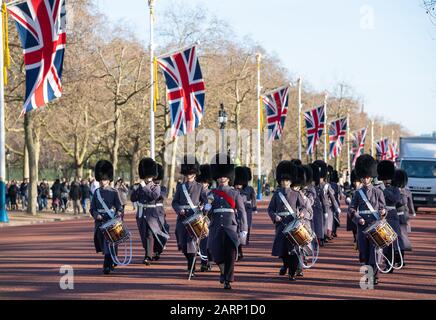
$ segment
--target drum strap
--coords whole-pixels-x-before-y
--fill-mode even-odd
[[[378,220],[379,218],[375,213],[374,207],[372,206],[367,197],[363,191],[364,190],[360,189],[358,191],[361,197],[370,211],[371,211],[375,218]]]
[[[105,211],[109,216],[112,219],[114,219],[115,215],[114,215],[113,211],[110,210],[105,203],[102,198],[100,193],[100,189],[101,188],[97,189],[95,193],[96,193],[97,197],[98,200],[101,205]]]
[[[193,203],[191,198],[189,194],[185,184],[182,184],[182,190],[190,207],[194,212],[196,208],[196,207]]]
[[[295,219],[296,219],[296,215],[286,198],[281,192],[278,192],[278,194],[281,200],[285,206],[286,208],[289,212],[294,218]]]
[[[329,185],[330,184],[326,183],[323,188],[324,194],[325,195],[327,195],[329,187]]]

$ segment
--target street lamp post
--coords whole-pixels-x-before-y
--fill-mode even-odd
[[[227,118],[227,114],[224,109],[224,105],[222,102],[220,105],[220,108],[218,116],[218,120],[220,125],[221,141],[221,148],[220,152],[223,153],[227,152],[226,151],[226,147],[227,143],[225,143],[225,127],[228,119]]]

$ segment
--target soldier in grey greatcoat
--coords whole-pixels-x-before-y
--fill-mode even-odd
[[[314,192],[314,202],[312,206],[313,213],[313,217],[311,225],[312,225],[312,229],[315,233],[317,237],[318,242],[320,246],[324,246],[324,212],[323,205],[321,201],[323,191],[320,185],[320,176],[319,167],[313,164],[309,164],[312,170],[313,181],[311,190]]]
[[[138,168],[140,180],[141,178],[140,184],[135,187],[131,195],[131,201],[136,203],[137,209],[136,217],[137,225],[145,253],[143,263],[148,266],[150,265],[152,260],[155,240],[158,235],[165,236],[160,227],[159,214],[159,210],[156,205],[158,200],[161,195],[161,190],[160,185],[154,183],[153,179],[158,175],[156,162],[150,158],[145,158],[140,161]]]
[[[357,238],[359,253],[359,261],[365,265],[370,266],[373,272],[373,283],[378,284],[378,269],[376,266],[376,260],[373,242],[368,239],[364,231],[368,227],[378,220],[384,217],[386,213],[385,205],[385,198],[382,190],[372,185],[373,178],[377,176],[377,164],[374,158],[368,154],[364,154],[357,159],[355,167],[356,174],[361,181],[362,187],[355,194],[348,209],[349,213],[353,218],[358,227],[358,233]],[[366,204],[365,197],[371,207]],[[363,198],[361,193],[363,193]]]
[[[110,182],[113,181],[113,166],[111,162],[104,160],[97,161],[95,168],[95,179],[100,183],[100,187],[96,189],[91,200],[90,213],[95,222],[94,235],[94,243],[97,254],[101,252],[104,254],[103,273],[108,275],[114,268],[114,262],[111,256],[108,245],[100,228],[104,223],[112,219],[125,216],[124,215],[118,191],[110,186]]]
[[[276,173],[276,179],[280,186],[275,192],[272,197],[268,209],[268,213],[275,227],[275,237],[272,250],[272,255],[282,259],[283,265],[280,270],[279,274],[284,276],[288,270],[289,280],[296,280],[296,274],[301,257],[301,253],[298,246],[292,243],[288,240],[283,232],[288,225],[296,219],[307,219],[304,223],[311,219],[310,213],[305,206],[307,202],[303,198],[302,194],[294,188],[291,188],[291,183],[297,181],[297,177],[298,171],[297,166],[288,161],[283,161],[277,166]]]
[[[357,176],[355,170],[352,170],[350,180],[351,178],[351,185],[350,192],[348,195],[347,193],[346,202],[348,206],[351,204],[351,200],[354,196],[356,192],[356,191],[360,189],[361,185],[360,179]],[[347,231],[351,231],[353,234],[354,249],[357,250],[357,225],[354,221],[354,218],[348,211],[347,216],[347,222],[346,229]]]
[[[195,259],[199,249],[198,246],[197,239],[193,238],[188,232],[184,223],[187,219],[196,214],[202,214],[203,207],[207,202],[207,197],[202,184],[195,181],[196,176],[199,174],[199,165],[195,157],[186,155],[183,159],[183,163],[181,165],[181,174],[184,175],[184,182],[178,185],[172,201],[172,207],[177,214],[176,233],[177,243],[179,251],[182,251],[186,258],[187,262],[187,269],[189,273],[193,266],[193,276],[195,277]]]
[[[211,166],[213,177],[217,181],[218,187],[210,193],[213,199],[211,203],[206,206],[209,213],[210,220],[208,245],[208,249],[214,262],[219,266],[220,272],[220,283],[224,283],[224,289],[231,289],[231,284],[234,280],[234,269],[239,245],[245,241],[248,232],[247,219],[244,202],[239,192],[230,186],[234,179],[235,171],[235,166],[231,161],[230,157],[224,154],[218,154],[211,160]]]

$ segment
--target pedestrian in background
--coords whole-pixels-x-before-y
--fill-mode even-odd
[[[79,178],[76,177],[71,184],[69,192],[69,195],[73,205],[73,214],[76,215],[80,214],[80,209],[81,205],[80,201],[81,197],[81,187],[79,182]]]
[[[80,189],[81,205],[83,210],[83,214],[86,214],[87,209],[87,205],[90,199],[90,194],[91,196],[88,180],[84,179],[83,178],[81,182]]]

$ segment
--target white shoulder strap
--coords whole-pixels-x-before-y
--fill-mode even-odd
[[[329,186],[329,185],[330,184],[326,183],[323,188],[324,194],[327,194]]]
[[[192,210],[195,210],[196,206],[194,205],[190,196],[187,189],[185,184],[183,182],[182,186],[182,190],[185,196],[188,203]]]
[[[377,220],[378,218],[378,217],[375,213],[376,211],[369,201],[367,197],[363,191],[364,190],[360,189],[358,191],[361,197],[364,201],[366,205],[371,212],[373,212],[373,213]]]
[[[295,212],[293,210],[286,198],[279,190],[278,194],[281,200],[284,204],[287,209],[291,214],[295,219],[296,217]]]
[[[114,215],[112,211],[110,210],[109,209],[103,200],[100,193],[100,188],[96,190],[96,193],[98,201],[99,201],[103,208],[110,217],[112,219],[114,219]]]

